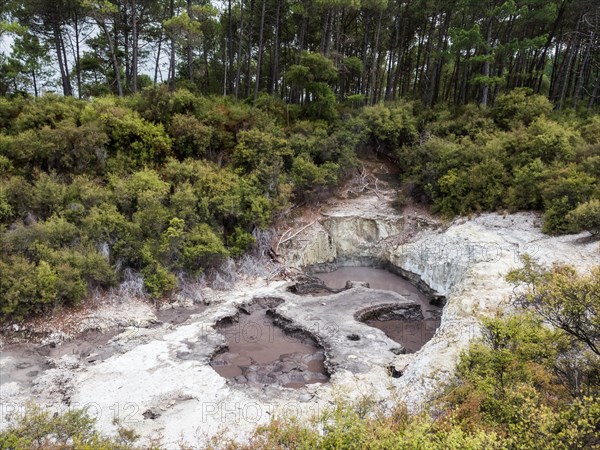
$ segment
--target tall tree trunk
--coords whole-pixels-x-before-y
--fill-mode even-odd
[[[123,23],[123,47],[125,66],[125,90],[129,93],[131,90],[131,64],[130,51],[131,47],[129,29],[129,15],[127,11],[127,7],[128,3],[124,2],[122,14],[123,16],[122,25]],[[115,37],[115,43],[119,43],[117,28],[115,25],[114,29]]]
[[[567,5],[571,0],[563,0],[558,12],[550,33],[548,35],[542,52],[537,65],[537,70],[540,74],[538,81],[537,92],[540,93],[543,77],[543,70],[545,66],[547,54],[551,46],[553,40],[562,21]]]
[[[63,45],[62,35],[62,31],[59,24],[57,22],[53,27],[53,34],[57,58],[59,69],[61,74],[61,78],[63,93],[66,96],[72,96],[72,91],[69,76],[67,62],[65,56]]]
[[[79,20],[79,16],[75,12],[74,19],[75,43],[75,65],[77,84],[78,98],[82,98],[82,87],[81,66],[80,62],[81,58],[81,46],[80,37]]]
[[[131,18],[132,22],[132,64],[131,68],[132,88],[132,93],[136,94],[137,90],[137,84],[138,62],[138,22],[137,7],[136,0],[132,0],[131,4],[132,6],[132,14]]]
[[[34,90],[34,95],[37,99],[38,95],[38,91],[37,82],[35,71],[35,70],[32,69],[31,73],[33,86]]]
[[[391,100],[393,96],[392,95],[393,89],[395,82],[395,73],[394,68],[396,61],[396,50],[399,46],[400,32],[400,18],[396,18],[394,22],[395,26],[394,39],[392,47],[389,53],[390,53],[388,61],[387,77],[386,84],[385,96],[385,100]]]
[[[244,23],[244,11],[243,2],[241,2],[240,7],[240,27],[238,39],[237,62],[236,78],[235,87],[235,98],[239,100],[241,79],[242,55],[243,49]]]
[[[466,63],[462,65],[464,66],[460,94],[460,99],[459,104],[462,105],[466,104],[467,98],[468,79],[470,74],[470,65],[469,60],[470,56],[470,51],[468,51],[465,59]]]
[[[205,39],[203,44],[204,44],[202,48],[202,53],[204,65],[204,80],[205,92],[209,93],[211,87],[209,70],[208,53],[207,42]]]
[[[365,17],[364,32],[363,42],[362,57],[363,70],[361,75],[360,86],[360,92],[365,98],[368,101],[367,93],[368,85],[368,54],[370,15],[371,14],[367,11],[364,12]]]
[[[280,18],[281,4],[282,0],[277,0],[276,4],[275,21],[274,38],[273,53],[271,65],[272,70],[271,73],[271,85],[269,91],[271,94],[276,93],[278,89],[279,73],[279,63],[280,55],[279,51],[280,43]]]
[[[433,41],[437,26],[437,14],[432,14],[430,23],[429,32],[426,39],[426,44],[423,57],[423,62],[419,74],[419,98],[427,105],[425,94],[429,86],[429,82],[431,75],[431,61],[433,57]]]
[[[261,17],[259,35],[259,42],[257,59],[256,78],[254,94],[254,101],[256,101],[259,93],[260,85],[261,66],[263,49],[263,41],[264,27],[266,8],[266,0],[263,0],[262,3]]]
[[[444,58],[448,45],[448,31],[452,15],[451,10],[445,13],[445,19],[441,30],[439,31],[438,40],[436,51],[437,57],[430,81],[428,99],[428,106],[431,107],[437,102],[439,94],[440,87],[442,83],[442,71],[444,64]]]
[[[378,55],[379,50],[380,36],[381,26],[383,14],[383,9],[381,9],[378,16],[376,29],[375,36],[374,45],[371,52],[371,70],[370,78],[369,101],[372,105],[376,102],[377,74],[377,69],[379,60]]]
[[[223,86],[222,95],[227,96],[229,79],[228,74],[229,70],[228,61],[228,51],[229,49],[227,41],[227,36],[225,36],[222,46],[223,51],[222,51],[223,81]]]
[[[585,74],[587,70],[590,54],[590,50],[594,43],[594,33],[592,32],[589,39],[589,43],[586,47],[585,53],[581,63],[574,94],[573,107],[575,109],[577,109],[578,103],[582,96],[583,87],[585,79]]]
[[[228,17],[228,26],[226,47],[227,55],[229,62],[229,67],[228,69],[229,73],[228,80],[225,92],[229,94],[233,92],[234,74],[234,51],[233,34],[232,11],[232,0],[228,0]]]
[[[115,77],[115,81],[117,86],[117,92],[119,97],[123,97],[123,90],[120,72],[120,67],[117,56],[116,51],[115,44],[113,40],[112,34],[109,32],[105,22],[103,21],[98,21],[98,25],[100,26],[104,33],[109,45],[110,53],[114,70]]]
[[[588,104],[588,110],[592,109],[600,92],[600,76],[597,76],[595,81],[594,88],[590,97]]]
[[[245,96],[247,99],[250,95],[251,83],[251,69],[252,47],[252,38],[253,30],[252,13],[254,9],[254,0],[250,0],[250,8],[248,12],[249,20],[248,19],[249,26],[249,30],[246,41],[247,47],[246,52],[247,50],[246,64],[247,62],[246,71]]]
[[[321,47],[321,53],[327,55],[328,51],[329,32],[330,26],[330,17],[332,13],[332,7],[327,7],[327,11],[323,22],[323,26],[321,42],[320,49]]]
[[[555,48],[553,62],[552,66],[553,66],[551,75],[550,80],[549,94],[548,95],[551,100],[555,100],[558,95],[558,91],[557,87],[558,81],[560,74],[560,69],[559,58],[562,53],[561,48],[562,50],[562,43],[559,42]]]
[[[189,81],[194,82],[193,54],[193,48],[191,42],[191,35],[189,29],[186,38],[187,38],[186,49],[187,68],[188,72],[188,77]],[[186,9],[187,14],[190,19],[192,18],[192,0],[187,0]]]
[[[426,37],[427,26],[429,23],[429,21],[426,21],[423,29],[420,34],[419,32],[417,53],[415,65],[415,72],[416,74],[413,83],[413,95],[417,96],[416,95],[417,89],[417,85],[420,80],[418,79],[420,78],[417,74],[421,62],[421,58],[423,51],[424,42]]]
[[[163,37],[163,35],[162,28],[159,37],[157,51],[155,61],[155,63],[153,81],[155,85],[158,81],[158,78],[160,62],[162,49]]]
[[[162,47],[163,42],[164,38],[164,27],[161,25],[159,34],[157,52],[156,54],[153,83],[154,81],[155,85],[158,81],[159,68],[161,59]],[[165,5],[164,9],[163,18],[163,22],[168,16],[168,5]],[[162,79],[162,74],[161,77]]]
[[[489,59],[491,54],[492,38],[492,28],[493,18],[490,17],[487,24],[486,43],[485,55],[486,57],[483,64],[483,75],[486,79],[483,84],[482,89],[480,104],[485,107],[487,107],[489,99],[489,89],[490,67],[490,63]]]
[[[561,109],[564,105],[568,86],[571,80],[571,73],[574,57],[576,53],[576,47],[574,44],[573,46],[569,46],[570,50],[568,50],[567,61],[565,69],[563,74],[559,100],[557,106],[556,104],[557,109]]]
[[[171,40],[170,64],[169,67],[169,85],[171,90],[175,90],[176,82],[176,61],[175,56],[176,50],[175,37],[173,36]],[[170,17],[175,17],[175,4],[174,0],[170,0]]]
[[[334,17],[334,24],[335,24],[333,37],[334,47],[335,52],[339,55],[343,55],[342,48],[342,38],[341,27],[345,13],[345,7],[336,8],[336,13]]]
[[[306,46],[305,42],[308,26],[308,14],[306,10],[305,10],[302,15],[302,20],[298,37],[298,41],[299,45],[298,45],[300,52],[298,52],[298,56],[299,58],[299,53],[304,50],[305,50]]]

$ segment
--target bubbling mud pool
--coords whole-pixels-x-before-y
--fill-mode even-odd
[[[441,308],[430,304],[430,299],[409,281],[386,270],[372,267],[341,267],[333,271],[325,273],[318,273],[314,275],[324,282],[326,286],[332,289],[343,289],[349,280],[369,283],[369,288],[392,291],[414,301],[420,305],[423,318],[422,320],[407,320],[391,318],[385,315],[370,317],[363,323],[381,330],[391,339],[401,344],[407,353],[414,353],[433,337],[440,324]]]
[[[240,308],[237,321],[231,319],[217,324],[217,330],[225,337],[227,344],[225,351],[214,356],[211,362],[213,369],[222,376],[238,383],[275,384],[290,388],[300,388],[312,383],[326,382],[329,378],[324,366],[324,352],[311,337],[295,333],[289,334],[276,324],[268,306],[259,302]]]

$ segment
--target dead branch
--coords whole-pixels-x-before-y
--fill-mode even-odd
[[[286,236],[287,232],[283,234],[276,246],[275,251],[274,249],[275,255],[279,255],[279,246],[284,243],[289,241],[306,229],[313,225],[316,221],[316,220],[301,228],[297,231],[288,237],[284,239],[283,239],[285,234]]]

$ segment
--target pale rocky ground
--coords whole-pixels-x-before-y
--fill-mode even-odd
[[[397,267],[417,275],[434,290],[447,297],[441,324],[434,338],[415,354],[397,356],[389,349],[398,346],[381,332],[352,320],[351,315],[326,308],[335,295],[314,299],[287,293],[285,281],[244,280],[230,292],[204,291],[204,298],[211,302],[207,309],[177,326],[166,324],[150,327],[153,312],[150,308],[141,313],[142,321],[127,328],[109,342],[114,354],[93,364],[84,364],[77,358],[67,355],[55,361],[30,384],[17,381],[1,384],[2,422],[28,399],[58,408],[85,407],[98,418],[99,429],[107,433],[115,433],[114,418],[142,435],[142,444],[159,439],[166,448],[174,448],[183,441],[197,448],[223,428],[228,436],[243,440],[257,424],[267,422],[276,415],[293,414],[307,417],[324,409],[338,399],[356,399],[366,395],[381,403],[402,400],[415,411],[427,404],[451,376],[461,351],[480,333],[479,319],[504,311],[513,288],[502,279],[509,270],[519,266],[519,255],[527,252],[545,264],[556,262],[570,263],[583,271],[600,261],[597,243],[583,239],[584,235],[552,237],[540,233],[538,216],[528,213],[510,215],[486,214],[468,220],[463,218],[444,224],[414,212],[403,216],[389,207],[385,193],[377,192],[338,202],[323,209],[313,224],[279,247],[279,253],[286,266],[296,268],[310,264],[337,262],[357,264],[370,260],[388,261]],[[235,314],[237,306],[256,297],[279,297],[286,301],[276,309],[280,314],[313,333],[324,345],[333,372],[329,383],[312,385],[296,390],[273,386],[232,385],[209,366],[210,355],[224,344],[224,338],[212,328],[219,319]],[[359,286],[347,292],[353,296],[352,308],[359,309],[362,297],[366,307],[383,299]],[[18,356],[2,354],[0,368],[5,376],[19,364]],[[386,302],[404,302],[401,296],[383,293]],[[350,343],[345,337],[352,331],[366,338]],[[396,379],[390,376],[391,365],[403,375]],[[96,311],[96,320],[103,315]]]

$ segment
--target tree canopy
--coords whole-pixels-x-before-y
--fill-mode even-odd
[[[493,104],[499,95],[518,87],[544,95],[558,108],[594,108],[600,95],[600,8],[594,0],[451,0],[338,1],[230,0],[219,5],[203,0],[69,0],[53,1],[9,0],[4,2],[1,32],[15,35],[11,51],[0,62],[0,94],[26,92],[36,95],[53,91],[84,97],[113,93],[120,96],[135,93],[152,83],[164,83],[173,88],[181,86],[201,94],[222,94],[256,101],[262,92],[305,107],[313,115],[331,116],[327,104],[334,99],[363,105],[409,97],[429,107],[439,103],[458,105],[475,102],[485,105]]]

